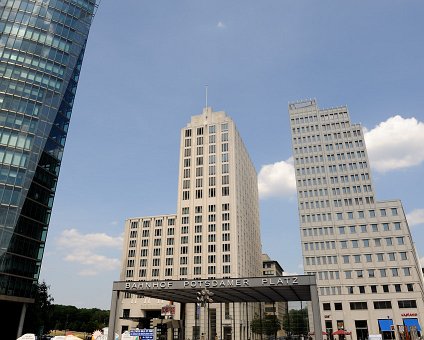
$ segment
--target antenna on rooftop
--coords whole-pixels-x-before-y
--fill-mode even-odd
[[[205,108],[209,107],[208,106],[208,84],[205,84]]]

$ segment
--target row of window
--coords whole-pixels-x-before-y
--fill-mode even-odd
[[[358,263],[369,263],[374,261],[378,262],[391,261],[389,262],[400,261],[405,261],[408,259],[407,252],[390,252],[388,253],[366,254],[344,255],[340,256],[343,264]],[[316,256],[314,257],[305,257],[305,261],[306,265],[315,265],[338,264],[338,256]]]
[[[318,146],[320,146],[321,141],[321,137],[318,133],[317,135],[310,135],[299,137],[293,137],[293,144],[295,145],[305,143],[303,144],[308,144],[308,152],[315,152],[313,143],[319,143]],[[324,141],[345,140],[351,138],[351,131],[345,131],[343,132],[337,132],[328,134],[324,134],[323,137]],[[340,150],[344,149],[345,144],[343,143],[337,142],[333,144],[327,144],[329,145],[333,145],[333,149],[331,146],[328,146],[328,149],[326,148],[327,151]],[[358,137],[362,135],[360,130],[356,130],[352,132],[354,137]],[[363,147],[363,143],[362,140],[360,144],[358,141],[357,146],[359,147]],[[353,144],[348,144],[349,150]],[[302,150],[305,151],[305,149]]]
[[[309,126],[305,126],[294,128],[292,128],[292,135],[303,134],[312,132],[316,131],[317,133],[319,130],[319,125],[311,125]]]
[[[364,148],[363,140],[355,140],[353,141],[336,143],[332,144],[325,144],[324,149],[328,152],[332,152],[336,150],[349,150],[355,148]],[[344,160],[348,159],[349,160],[359,158],[366,158],[365,150],[357,150],[356,152],[354,151],[342,152],[334,154],[334,153],[327,154],[326,157],[327,161]],[[293,152],[294,155],[301,155],[306,154],[321,153],[323,150],[323,145],[319,144],[317,145],[310,145],[298,147],[294,147]],[[319,160],[322,162],[325,158],[320,157]]]
[[[386,284],[382,285],[356,286],[349,286],[345,287],[344,294],[366,294],[387,293],[406,292],[410,292],[414,291],[414,285],[411,283],[405,285],[399,284],[388,285]],[[333,286],[329,287],[319,287],[319,291],[320,295],[338,295],[342,294],[342,290],[340,286]],[[312,272],[308,274],[313,274]]]
[[[190,208],[188,207],[182,207],[181,213],[183,214],[181,215],[188,215],[190,212]],[[195,206],[195,211],[193,211],[197,214],[201,214],[203,211],[203,206]],[[209,205],[208,206],[208,212],[215,212],[216,210],[216,206],[215,204],[211,204]],[[229,211],[229,203],[223,203],[221,207],[222,209],[222,211]]]
[[[332,214],[330,213],[319,213],[315,214],[301,214],[300,217],[302,223],[318,222],[325,221],[331,221],[332,219]],[[364,205],[364,203],[367,205],[374,204],[374,198],[371,196],[370,196],[363,197],[356,197],[352,199],[348,199],[350,200],[350,204],[351,206],[353,201],[355,204],[360,206]],[[353,216],[352,218],[348,218],[353,220]]]
[[[401,230],[401,223],[399,222],[395,222],[391,223],[386,223],[365,225],[353,226],[347,226],[349,227],[342,226],[338,227],[338,232],[342,235],[347,233],[348,232],[351,234],[357,234],[359,230],[361,233],[374,232],[378,232],[382,231],[386,232],[388,231],[395,230],[396,231]],[[319,228],[314,228],[317,229]]]
[[[204,170],[203,166],[199,167],[195,167],[195,177],[203,177],[204,175]],[[208,175],[211,176],[215,176],[217,173],[217,169],[215,165],[212,165],[208,166]],[[191,176],[191,168],[184,168],[183,171],[183,179],[189,179]],[[229,164],[222,164],[221,173],[224,174],[229,173]],[[183,186],[185,184],[189,186],[189,182],[183,182]],[[224,184],[225,184],[224,180],[224,176],[222,177],[223,183]],[[214,184],[209,184],[212,185],[216,185]]]
[[[153,248],[152,252],[149,253],[149,249],[145,248],[140,250],[140,257],[157,256],[161,256],[161,248]],[[222,243],[221,246],[221,252],[231,252],[231,243]],[[207,253],[215,253],[217,245],[215,244],[207,244]],[[193,252],[196,254],[202,253],[202,245],[193,245]],[[188,254],[189,251],[188,246],[180,246],[180,254]],[[165,250],[167,255],[174,255],[174,247],[167,247]],[[129,249],[128,253],[128,257],[135,257],[136,253],[135,249]]]
[[[397,245],[404,245],[405,241],[404,237],[400,236],[401,237],[389,237],[383,238],[365,239],[361,240],[362,242],[361,248],[366,247],[364,248],[370,247],[370,241],[373,240],[374,242],[374,247],[380,247],[383,245],[382,241],[383,239],[386,246],[393,246],[395,241]],[[319,242],[304,242],[304,250],[307,251],[322,250],[331,249],[335,249],[336,243],[335,241],[321,241]],[[343,241],[338,241],[339,245],[339,249],[343,249],[358,248],[360,247],[359,240],[341,240]]]
[[[191,160],[192,159],[188,157],[183,159],[183,167],[186,168],[190,168],[192,164]],[[208,156],[208,164],[215,164],[217,163],[217,159],[215,154],[213,154]],[[204,160],[203,156],[199,156],[195,158],[196,162],[195,164],[196,166],[200,166],[204,165]],[[225,164],[229,162],[229,154],[227,153],[222,153],[221,157],[221,161]]]
[[[346,279],[353,279],[354,277],[353,273],[355,274],[355,278],[363,278],[365,277],[364,273],[367,273],[369,278],[375,278],[377,272],[379,273],[379,277],[384,278],[388,276],[387,273],[389,272],[391,273],[391,277],[399,277],[399,270],[402,270],[403,276],[411,276],[411,270],[408,266],[403,268],[388,268],[390,269],[384,268],[379,269],[355,270],[350,270],[344,271],[344,275]]]
[[[164,226],[164,219],[160,218],[161,219],[147,220],[143,220],[142,227],[145,228],[149,228],[154,225],[154,227],[160,227]],[[130,226],[131,229],[137,229],[139,226],[139,221],[131,221]],[[170,226],[174,226],[175,224],[175,218],[173,217],[171,218],[167,218],[167,225]],[[161,231],[155,232],[156,236],[160,236],[161,235]],[[174,229],[172,228],[168,228],[168,231]],[[154,221],[154,224],[150,222]],[[160,230],[162,229],[157,229]]]
[[[151,268],[151,277],[160,277],[161,268]],[[166,277],[174,275],[173,272],[173,268],[164,268],[162,274]],[[216,274],[216,266],[212,265],[207,267],[207,274],[212,275]],[[231,265],[222,265],[222,272],[225,274],[229,274],[231,271]],[[197,266],[193,268],[193,275],[202,275],[202,267]],[[179,275],[184,275],[182,276],[188,275],[188,267],[179,267]],[[128,279],[134,277],[134,269],[126,269],[126,278]],[[147,269],[139,269],[139,278],[143,278],[147,277]]]
[[[197,137],[198,136],[200,136],[204,135],[204,127],[199,127],[195,129]],[[210,125],[209,124],[208,129],[209,134],[213,134],[216,133],[217,129],[216,130],[216,125]],[[228,131],[228,123],[220,123],[221,131],[224,132]],[[192,129],[186,129],[184,133],[185,137],[191,137],[192,135]]]
[[[291,118],[291,123],[294,124],[299,124],[308,123],[317,122],[318,120],[317,114],[316,116],[315,114],[313,115],[304,116],[293,118]]]
[[[222,262],[227,263],[231,262],[231,254],[222,254]],[[161,264],[161,258],[153,258],[151,264],[154,267],[159,267]],[[216,263],[216,255],[208,255],[207,259],[207,263],[211,264],[212,263]],[[174,258],[173,257],[169,258],[165,258],[165,265],[170,266],[174,265]],[[142,258],[139,262],[140,267],[148,267],[148,259]],[[186,265],[188,262],[188,256],[181,256],[179,263],[181,265]],[[127,259],[127,268],[135,267],[135,259]],[[194,258],[194,264],[202,264],[202,256],[196,255]]]
[[[183,189],[190,189],[191,185],[191,183],[190,179],[185,179],[190,177],[190,173],[189,169],[185,169],[187,170],[184,170],[184,176],[188,176],[189,177],[184,177],[183,182]],[[200,178],[195,178],[195,187],[198,188],[203,187],[204,183],[203,180],[202,175],[201,173]],[[216,185],[216,178],[215,176],[212,176],[208,177],[208,183],[209,187],[215,187]],[[222,185],[228,185],[229,183],[229,175],[222,175]],[[202,168],[198,168],[198,169],[196,169],[196,176],[197,174],[197,170],[200,169]]]
[[[229,196],[230,194],[230,188],[227,186],[223,186],[225,187],[221,187],[221,196]],[[203,197],[203,189],[196,189],[194,193],[195,199],[202,199]],[[209,199],[210,198],[216,197],[216,188],[209,188],[207,191]],[[190,198],[190,191],[186,190],[183,190],[182,195],[182,200],[189,200]]]
[[[221,151],[224,152],[228,152],[229,148],[228,143],[228,134],[222,134],[221,139],[222,144],[221,145]],[[197,148],[204,145],[204,138],[205,137],[201,136],[195,138]],[[184,141],[184,147],[187,148],[191,148],[192,146],[192,139],[190,138],[185,138]],[[209,135],[208,141],[209,145],[217,143],[216,142],[216,135]],[[188,152],[186,153],[185,149],[184,151],[184,155],[188,154]]]
[[[374,309],[392,309],[392,303],[389,299],[385,301],[373,301],[373,305]],[[361,310],[368,309],[368,302],[364,301],[358,302],[349,302],[349,306],[351,310]],[[417,308],[416,300],[400,300],[396,302],[398,303],[398,308]],[[343,310],[343,306],[341,302],[335,302],[334,305],[334,310]],[[325,311],[331,310],[331,303],[324,303],[322,304],[324,312]]]

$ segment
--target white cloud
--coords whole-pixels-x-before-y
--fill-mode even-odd
[[[94,276],[103,271],[113,270],[120,267],[120,260],[100,253],[112,249],[121,249],[123,240],[122,236],[115,237],[102,233],[81,234],[77,229],[67,229],[62,232],[57,241],[60,248],[64,253],[64,261],[76,263],[84,267],[77,273],[82,276]]]
[[[424,224],[424,209],[416,209],[407,214],[407,220],[409,225],[412,226],[422,224]]]
[[[282,275],[285,276],[298,276],[299,274],[295,272],[283,272]]]
[[[222,29],[226,28],[226,25],[221,21],[219,21],[216,26],[217,28]]]
[[[262,166],[260,171],[258,175],[258,182],[259,196],[263,198],[275,196],[291,196],[296,193],[296,188],[295,175],[293,163],[293,159],[292,157],[284,161],[282,161]]]
[[[65,229],[62,233],[58,240],[59,245],[64,247],[71,248],[77,247],[83,249],[91,248],[108,247],[122,247],[122,237],[113,237],[108,235],[104,233],[81,234],[78,230],[74,229]]]
[[[380,172],[384,172],[419,165],[424,161],[424,123],[414,118],[406,118],[396,115],[379,124],[373,129],[369,131],[365,129],[365,137],[367,149],[371,164],[374,169]]]

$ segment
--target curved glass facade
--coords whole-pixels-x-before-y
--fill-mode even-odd
[[[33,289],[38,279],[55,191],[85,47],[96,4],[96,0],[0,0],[0,300],[30,302],[33,297]]]

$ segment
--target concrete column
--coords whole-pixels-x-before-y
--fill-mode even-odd
[[[115,331],[115,324],[117,316],[119,295],[119,291],[112,291],[111,304],[109,319],[108,332],[108,340],[116,340],[114,339]]]
[[[17,334],[17,338],[21,337],[22,335],[25,318],[27,306],[27,303],[23,303],[22,306],[20,318]]]
[[[315,285],[311,285],[310,287],[311,299],[311,303],[313,318],[313,323],[315,336],[315,340],[323,340],[322,329],[321,321],[320,308],[318,294],[317,286]]]

